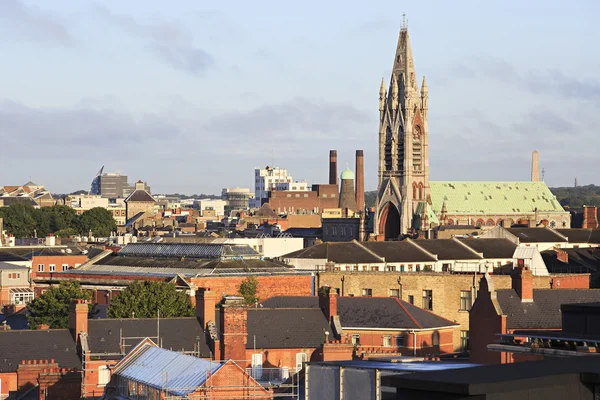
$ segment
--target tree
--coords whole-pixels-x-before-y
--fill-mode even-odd
[[[116,230],[116,224],[111,212],[106,209],[99,207],[95,207],[83,213],[79,220],[79,232],[84,235],[88,235],[90,229],[95,236],[109,236],[112,231]]]
[[[165,282],[147,281],[134,281],[125,289],[121,295],[112,300],[107,313],[109,318],[154,318],[158,316],[158,312],[160,309],[160,317],[190,317],[195,315],[195,310],[185,292],[177,290],[174,284]]]
[[[4,227],[7,232],[15,235],[15,237],[32,237],[37,224],[36,218],[34,216],[36,210],[30,205],[30,204],[16,203],[6,207],[0,207],[0,218],[3,218]]]
[[[28,303],[27,307],[30,314],[27,316],[29,327],[34,330],[38,325],[44,324],[54,329],[64,329],[69,327],[69,305],[73,300],[78,299],[89,300],[89,315],[92,316],[95,304],[91,304],[92,296],[92,292],[81,288],[79,282],[73,281],[64,281],[58,286],[52,287],[32,301]]]
[[[244,303],[247,305],[251,305],[256,303],[259,301],[259,297],[257,296],[258,282],[257,278],[253,276],[249,276],[248,278],[243,281],[240,285],[239,289],[239,293],[244,299]]]

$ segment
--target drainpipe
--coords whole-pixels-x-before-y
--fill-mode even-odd
[[[312,282],[311,289],[311,295],[314,296],[315,296],[315,276],[314,272],[311,272],[311,278]]]
[[[413,337],[413,356],[416,357],[417,355],[417,345],[416,334],[414,330],[412,331]]]

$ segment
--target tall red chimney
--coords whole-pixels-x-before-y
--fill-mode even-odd
[[[355,187],[355,197],[357,206],[359,211],[363,212],[365,207],[364,194],[364,157],[363,150],[356,150],[356,161],[355,170],[356,174]]]
[[[335,150],[330,150],[329,163],[329,184],[333,184],[338,185],[337,163],[337,151]]]
[[[582,228],[591,229],[595,229],[599,227],[597,216],[597,208],[594,206],[587,206],[583,205],[583,219]]]

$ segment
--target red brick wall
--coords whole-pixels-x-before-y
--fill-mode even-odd
[[[241,368],[232,362],[229,362],[218,370],[215,374],[207,380],[206,384],[189,397],[207,398],[240,399],[240,400],[251,399],[272,399],[272,394],[266,390],[255,381]]]
[[[35,278],[38,271],[38,265],[43,263],[44,267],[44,272],[50,272],[50,264],[54,264],[56,267],[56,272],[62,271],[62,265],[67,264],[70,268],[74,268],[76,264],[81,264],[85,263],[88,259],[86,255],[74,255],[64,254],[66,255],[46,256],[32,256],[32,278]]]
[[[258,282],[258,297],[263,300],[276,296],[310,296],[312,293],[312,277],[309,275],[297,275],[293,276],[257,276]],[[238,277],[205,277],[191,278],[190,282],[200,288],[209,288],[216,293],[218,301],[224,294],[231,295],[237,295],[239,292],[239,286],[247,277],[242,276]]]
[[[111,367],[115,365],[118,361],[96,360],[88,360],[85,364],[86,373],[84,375],[84,388],[86,397],[95,397],[93,396],[101,397],[103,393],[104,389],[104,385],[100,386],[98,384],[98,370],[100,366],[107,366]]]
[[[349,330],[345,329],[344,332],[348,334],[348,338],[352,338],[352,334],[360,334],[360,349],[373,349],[377,351],[384,350],[396,350],[405,355],[414,355],[415,341],[414,334],[403,331],[377,331],[355,330]],[[429,354],[451,353],[454,349],[453,342],[453,329],[445,329],[436,331],[439,335],[439,345],[433,346],[433,338],[434,330],[421,332],[416,332],[416,346],[418,355]],[[396,336],[400,336],[405,337],[404,342],[404,347],[398,348],[395,347],[395,340]],[[385,347],[383,342],[386,335],[392,336],[392,347]]]
[[[307,353],[307,361],[321,361],[321,356],[316,348],[292,348],[290,349],[256,349],[256,352],[252,349],[246,349],[246,364],[242,365],[248,369],[251,365],[252,355],[260,353],[263,355],[263,368],[278,368],[287,367],[291,369],[296,369],[296,355],[299,353]]]
[[[590,289],[590,274],[581,274],[577,275],[573,274],[574,275],[556,276],[552,277],[552,289]]]
[[[502,353],[496,352],[488,352],[487,345],[495,342],[498,338],[498,334],[506,333],[506,317],[502,316],[497,313],[489,291],[487,281],[482,278],[477,299],[470,311],[469,326],[469,336],[470,360],[475,363],[488,364],[497,364],[502,363]]]
[[[242,305],[229,305],[225,304],[220,310],[221,314],[220,318],[221,326],[219,330],[222,353],[222,359],[226,360],[230,359],[239,362],[245,361],[246,354],[247,332],[247,308]]]
[[[0,376],[1,385],[0,398],[5,399],[8,395],[8,394],[12,392],[16,392],[17,388],[17,376],[16,372],[8,372],[6,373],[1,373]]]

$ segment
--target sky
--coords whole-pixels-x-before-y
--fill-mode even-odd
[[[32,180],[56,194],[88,189],[96,171],[125,173],[131,181],[146,180],[154,193],[219,193],[223,187],[253,187],[254,168],[272,165],[287,168],[294,178],[316,183],[328,183],[328,150],[338,149],[339,169],[354,168],[355,149],[365,150],[366,191],[377,187],[378,95],[381,79],[389,81],[402,15],[406,13],[417,75],[426,75],[429,92],[429,148],[431,180],[530,180],[531,151],[537,150],[548,186],[572,186],[576,177],[580,185],[598,183],[600,106],[599,2],[582,0],[567,4],[562,1],[412,1],[230,1],[226,2],[141,0],[82,1],[78,0],[0,0],[0,185],[17,185]]]

